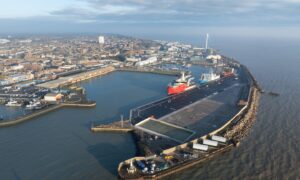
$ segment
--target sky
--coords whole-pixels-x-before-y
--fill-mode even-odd
[[[277,36],[281,35],[290,36],[300,36],[300,15],[299,11],[300,7],[300,0],[25,0],[10,0],[1,2],[0,11],[0,33],[101,33],[138,34],[157,34],[164,35],[182,33],[188,33],[192,35],[201,32],[209,31],[218,34],[245,35],[253,36],[260,34],[263,36]]]

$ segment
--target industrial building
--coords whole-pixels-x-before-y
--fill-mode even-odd
[[[48,102],[56,102],[61,100],[63,96],[61,93],[49,93],[44,96],[44,100]]]
[[[151,64],[157,62],[157,57],[155,56],[156,57],[151,57],[145,60],[137,62],[136,65],[137,66],[142,66]]]

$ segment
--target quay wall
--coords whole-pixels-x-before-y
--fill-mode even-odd
[[[54,89],[62,86],[66,86],[79,82],[90,79],[95,77],[102,76],[115,71],[115,69],[113,66],[110,66],[103,68],[89,71],[69,76],[64,77],[60,77],[59,79],[54,80],[40,84],[36,85],[39,87]]]
[[[120,68],[116,68],[117,71],[122,71],[133,72],[150,73],[156,74],[169,75],[180,75],[181,71],[175,70],[167,70],[155,69],[139,68],[126,67],[122,67]]]
[[[112,72],[119,71],[138,72],[145,73],[149,73],[167,75],[179,75],[181,72],[177,70],[166,70],[156,69],[146,68],[126,67],[116,68],[113,66],[110,66],[103,68],[89,71],[80,73],[73,75],[69,76],[61,77],[58,79],[47,82],[40,84],[36,85],[39,87],[54,89],[62,86],[66,86],[80,82],[86,80],[96,77],[105,75]]]
[[[116,69],[112,66],[110,66],[100,69],[86,72],[74,75],[70,81],[69,79],[69,83],[73,84],[78,82],[86,80],[92,78],[99,76],[105,75],[111,72],[114,72],[115,70]]]
[[[90,103],[63,103],[61,104],[65,107],[95,107],[96,106],[96,102],[92,102]]]

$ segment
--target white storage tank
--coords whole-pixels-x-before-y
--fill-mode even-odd
[[[216,147],[217,145],[218,147],[218,142],[216,141],[205,139],[203,140],[203,144]]]
[[[207,151],[208,150],[208,146],[207,145],[199,144],[193,144],[193,149],[202,150],[203,151]]]
[[[228,142],[227,141],[227,139],[223,137],[214,135],[212,136],[212,140],[224,143]]]

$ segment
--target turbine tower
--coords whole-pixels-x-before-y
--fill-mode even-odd
[[[205,49],[207,50],[208,48],[208,44],[209,34],[207,32],[206,37]]]

